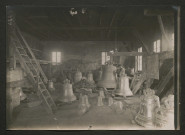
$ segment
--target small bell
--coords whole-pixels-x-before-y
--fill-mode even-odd
[[[81,81],[82,77],[82,73],[81,72],[77,70],[77,71],[74,76],[74,83],[76,83],[80,81]]]
[[[48,82],[48,90],[52,92],[55,91],[54,84],[53,86],[53,82],[54,81],[50,80]]]
[[[84,114],[85,113],[89,110],[90,106],[89,102],[88,101],[88,96],[86,95],[82,96],[81,95],[79,102],[79,111],[78,111],[80,115]]]
[[[90,71],[87,76],[87,81],[90,83],[94,84],[95,83],[93,79],[93,75]]]
[[[99,91],[99,96],[103,98],[105,98],[104,91],[102,90]]]
[[[88,100],[88,96],[86,95],[84,95],[86,107],[87,106],[89,109],[90,105]]]
[[[121,67],[120,71],[119,76],[125,75],[125,68],[123,67]]]
[[[108,99],[108,106],[111,106],[113,103],[113,99],[114,98],[110,97]]]
[[[164,97],[161,101],[161,107],[156,109],[155,111],[154,122],[155,126],[160,127],[162,127],[169,130],[170,129],[174,129],[174,95],[169,95],[168,97]]]
[[[172,94],[168,95],[168,97],[163,97],[165,98],[161,99],[161,104],[165,106],[165,108],[170,109],[168,110],[173,109],[174,109],[174,95],[170,95]]]
[[[123,109],[123,103],[120,101],[116,101],[114,104],[115,110],[117,113],[121,113]]]
[[[100,96],[98,96],[98,101],[97,106],[103,106],[104,105],[102,99],[102,97]]]
[[[72,85],[71,83],[70,85],[70,81],[66,79],[64,82],[63,87],[63,92],[61,97],[60,97],[59,101],[64,102],[71,102],[77,99],[76,98],[76,97],[73,92]]]
[[[81,96],[79,102],[79,107],[85,107],[86,105],[86,103],[85,96]]]
[[[87,113],[87,108],[85,100],[85,96],[81,96],[79,102],[79,112],[78,110],[79,115],[81,115],[85,113],[86,111]]]

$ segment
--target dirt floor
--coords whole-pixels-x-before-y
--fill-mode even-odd
[[[138,130],[148,129],[138,125],[132,121],[139,109],[139,105],[140,101],[139,96],[135,96],[127,98],[128,99],[121,100],[123,104],[123,111],[116,112],[114,106],[108,106],[108,98],[103,99],[104,106],[97,106],[97,99],[98,93],[94,93],[88,96],[89,102],[91,106],[88,111],[84,115],[79,114],[79,100],[69,103],[58,104],[58,108],[57,112],[53,115],[47,113],[43,105],[42,104],[38,106],[32,107],[28,107],[25,103],[21,103],[21,105],[14,109],[14,118],[12,124],[7,129],[14,130],[135,130],[140,129]],[[56,90],[52,95],[54,100],[57,101],[58,98],[60,98],[60,89],[56,89]]]

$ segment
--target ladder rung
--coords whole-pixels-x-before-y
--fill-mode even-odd
[[[33,77],[37,77],[37,75],[33,75]]]
[[[32,70],[36,69],[31,67],[34,67],[31,65],[28,65],[31,63],[27,63],[27,66]]]
[[[41,92],[43,92],[47,90],[48,89],[40,89]]]
[[[26,65],[31,69],[29,70],[33,70],[35,69],[30,66],[30,65]]]
[[[49,96],[46,97],[48,104],[51,106],[49,107],[55,106],[55,104],[51,97]],[[49,100],[51,101],[48,101]]]
[[[20,47],[16,47],[16,48],[24,50],[24,48]]]
[[[26,54],[21,54],[20,52],[20,55],[28,57],[28,55]]]
[[[28,66],[30,68],[30,72],[31,71],[36,73],[35,69]]]
[[[18,43],[18,40],[13,39],[12,41],[16,43]]]
[[[54,103],[50,106],[52,107],[52,106],[56,108],[56,105]]]
[[[12,41],[17,41],[16,38],[12,38]]]
[[[44,96],[46,101],[48,102],[49,105],[48,99],[51,99],[51,97],[47,95],[48,96]]]
[[[47,100],[52,98],[49,96],[45,96],[45,97]]]
[[[43,84],[43,82],[39,82],[38,84]]]
[[[25,59],[25,63],[30,63],[30,61],[26,60]],[[28,56],[27,58],[29,58]],[[26,57],[25,56],[25,58],[26,58]]]

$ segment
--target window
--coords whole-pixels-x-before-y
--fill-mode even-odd
[[[158,53],[160,52],[160,46],[161,48],[160,44],[160,40],[156,40],[158,41],[154,41],[153,46],[153,52]]]
[[[54,65],[60,63],[61,63],[61,52],[52,52],[52,61]]]
[[[142,56],[135,56],[135,71],[142,71]],[[139,49],[138,47],[138,52],[142,52],[142,47],[140,47]]]
[[[107,52],[102,52],[102,65],[105,65],[105,61],[106,62],[110,60],[110,56],[107,55]]]

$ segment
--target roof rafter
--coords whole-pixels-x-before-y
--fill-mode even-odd
[[[110,23],[107,35],[107,38],[109,38],[111,31],[111,29],[109,28],[111,28],[114,21],[115,21],[115,17],[116,19],[118,12],[119,14],[119,9],[116,9],[116,10],[113,15]]]

